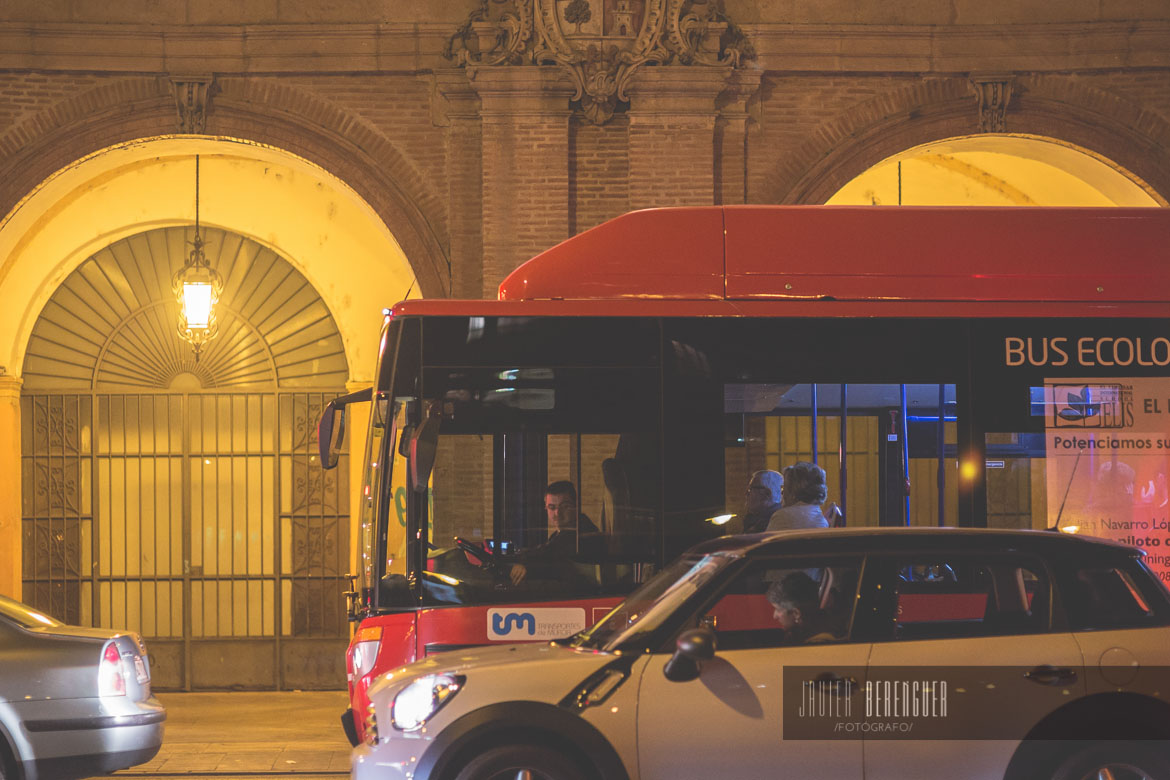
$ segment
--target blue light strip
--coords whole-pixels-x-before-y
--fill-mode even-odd
[[[905,526],[910,526],[910,483],[909,472],[908,439],[907,394],[905,384],[900,384],[900,410],[902,423],[901,427],[902,467],[906,489],[904,497],[904,522]]]

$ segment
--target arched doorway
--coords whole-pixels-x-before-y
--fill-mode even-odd
[[[235,138],[185,135],[137,139],[101,150],[62,168],[36,186],[0,222],[0,367],[0,434],[0,467],[18,474],[39,425],[46,447],[65,446],[65,440],[49,438],[77,423],[82,410],[91,415],[91,424],[124,412],[116,403],[103,418],[98,395],[132,398],[143,394],[199,397],[217,394],[267,394],[274,404],[303,390],[308,411],[294,415],[310,431],[318,391],[328,395],[368,383],[373,370],[382,309],[403,298],[421,294],[413,268],[388,225],[347,183],[314,163],[282,149]],[[226,311],[225,316],[240,316],[237,346],[258,361],[239,374],[223,374],[216,362],[233,356],[209,352],[199,366],[176,369],[172,358],[141,345],[118,347],[140,329],[171,333],[169,276],[159,271],[162,301],[131,287],[137,308],[105,323],[84,323],[120,331],[99,336],[77,327],[91,341],[110,344],[100,357],[75,343],[76,335],[59,331],[47,338],[78,354],[54,357],[45,340],[49,319],[40,320],[71,274],[105,251],[127,253],[141,235],[194,223],[195,155],[201,156],[200,215],[204,233],[221,231],[225,248],[233,240],[256,254],[267,251],[315,293],[316,307],[329,314],[341,349],[326,380],[306,384],[281,368],[280,345],[267,363],[249,350],[266,326],[244,311]],[[341,686],[344,681],[339,638],[306,635],[295,625],[271,637],[242,639],[163,634],[151,644],[165,686]],[[0,592],[21,597],[26,579],[45,580],[36,558],[52,544],[81,544],[80,527],[70,538],[63,508],[54,510],[58,525],[38,542],[25,533],[33,487],[27,473],[21,487],[0,497]],[[272,599],[282,598],[280,620],[297,620],[293,601],[277,589]],[[97,459],[92,461],[87,482],[75,494],[92,502]],[[31,396],[56,397],[39,421],[29,400]],[[363,446],[360,407],[352,422],[351,447]],[[66,457],[61,453],[44,479],[65,478]],[[104,620],[92,593],[74,603],[89,605],[92,620]],[[172,499],[182,508],[191,490],[177,483]],[[245,675],[236,650],[248,651],[256,662]],[[195,406],[185,403],[173,419],[188,420]],[[96,458],[94,430],[91,426],[87,457]],[[295,549],[279,549],[282,561],[292,561]],[[353,549],[340,572],[354,571]],[[64,408],[63,397],[77,398],[72,413]],[[64,505],[63,485],[57,485],[57,502]],[[154,246],[150,252],[186,252]],[[329,646],[325,651],[312,651],[313,642]],[[285,533],[281,543],[302,542]],[[237,419],[251,420],[249,407]],[[38,372],[55,378],[48,385]],[[122,421],[117,437],[129,430]]]
[[[178,313],[170,282],[189,251],[192,227],[167,227],[134,234],[94,252],[53,293],[34,324],[22,368],[23,599],[71,623],[130,629],[147,637],[157,686],[175,688],[337,687],[344,678],[343,650],[349,633],[342,599],[349,562],[348,468],[325,472],[316,466],[315,422],[325,401],[344,390],[349,371],[341,335],[321,296],[299,271],[277,253],[242,235],[218,229],[203,230],[206,255],[225,279],[218,334],[198,359],[177,334]]]
[[[1011,134],[983,134],[945,139],[918,146],[884,159],[846,184],[826,202],[832,205],[875,205],[1118,206],[1160,206],[1148,187],[1121,167],[1086,150],[1051,139]]]

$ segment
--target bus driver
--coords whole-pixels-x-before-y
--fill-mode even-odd
[[[599,530],[589,518],[578,510],[577,494],[574,485],[568,481],[556,481],[547,486],[544,498],[550,534],[547,541],[525,554],[526,564],[517,563],[512,566],[510,576],[513,585],[519,585],[526,577],[530,568],[540,568],[542,576],[547,570],[554,579],[565,561],[581,556],[596,558],[604,553],[604,541]]]

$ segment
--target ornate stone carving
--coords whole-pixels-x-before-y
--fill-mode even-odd
[[[176,100],[178,119],[179,133],[200,134],[205,133],[207,112],[213,76],[178,76],[171,79]]]
[[[667,64],[737,67],[755,55],[743,32],[720,9],[716,0],[480,0],[480,6],[448,42],[444,56],[469,69],[490,65],[553,64],[563,67],[574,85],[575,95],[587,117],[598,125],[611,118],[619,102],[629,102],[626,89],[634,72],[643,65]]]
[[[985,133],[999,133],[1006,132],[1006,112],[1012,96],[1014,76],[1008,75],[996,74],[994,75],[972,75],[970,80],[978,101],[979,123],[979,131]]]
[[[480,8],[470,14],[467,22],[449,39],[444,51],[444,56],[459,65],[473,67],[481,65],[524,64],[531,62],[531,50],[533,15],[533,0],[480,0]]]

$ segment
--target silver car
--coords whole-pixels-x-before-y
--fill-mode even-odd
[[[77,778],[112,772],[151,760],[161,747],[166,710],[151,693],[149,662],[141,639],[134,633],[66,625],[19,602],[0,596],[0,780],[33,780]]]

